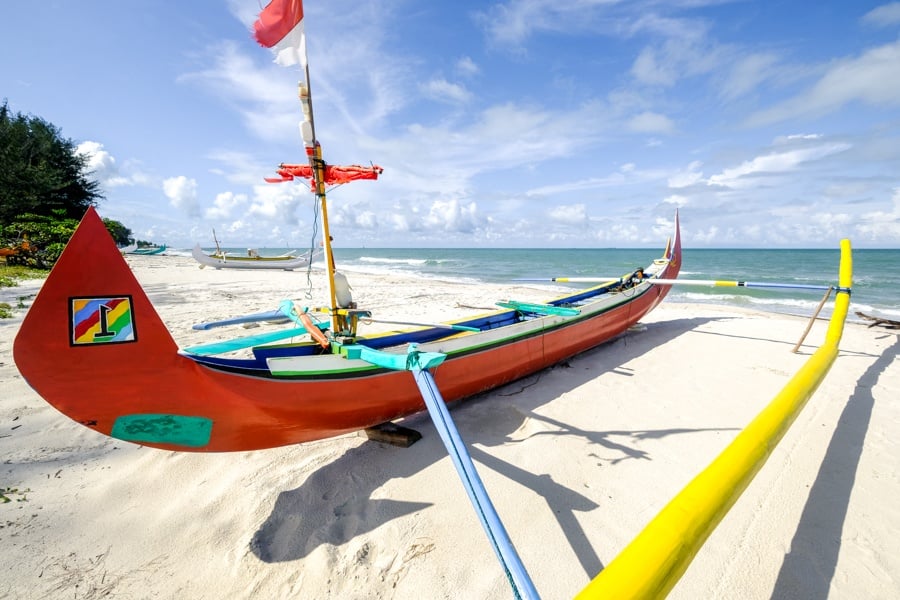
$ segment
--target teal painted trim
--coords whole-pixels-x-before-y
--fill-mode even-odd
[[[495,303],[502,307],[516,310],[522,312],[531,312],[541,314],[561,316],[574,316],[579,315],[581,311],[578,309],[545,304],[528,303],[510,300],[508,301],[502,301]]]
[[[198,330],[208,330],[214,328],[231,325],[263,321],[269,321],[286,322],[289,320],[288,316],[278,310],[272,310],[259,313],[250,314],[212,322],[206,322],[193,325],[191,329]]]
[[[285,330],[282,330],[249,336],[208,344],[189,347],[184,349],[185,352],[197,355],[211,355],[220,354],[255,346],[296,336],[306,333],[306,329],[302,327]]]
[[[416,344],[410,344],[406,355],[384,352],[361,345],[341,345],[340,350],[341,354],[349,359],[356,359],[365,361],[382,368],[399,371],[417,369],[423,370],[439,366],[447,358],[445,354],[433,352],[419,352]]]
[[[478,328],[460,325],[456,325],[450,324],[449,327],[454,330],[472,332],[476,333],[480,333],[482,330]]]
[[[134,414],[120,416],[115,421],[110,435],[115,438],[138,443],[161,443],[198,448],[208,445],[211,435],[213,422],[210,418],[165,414]]]

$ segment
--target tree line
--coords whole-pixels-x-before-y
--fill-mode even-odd
[[[63,137],[59,128],[39,117],[12,112],[5,98],[0,108],[0,248],[15,248],[15,253],[7,257],[7,263],[49,268],[56,261],[86,210],[103,199],[98,182],[91,178],[86,156],[78,153],[76,143]],[[127,245],[131,240],[132,231],[117,221],[102,219],[118,245]]]

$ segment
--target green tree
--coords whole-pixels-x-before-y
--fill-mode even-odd
[[[132,231],[119,222],[108,218],[103,218],[102,221],[111,235],[118,245],[123,246],[128,245],[132,240]]]
[[[80,219],[87,208],[102,199],[98,182],[90,179],[85,156],[78,153],[74,141],[62,137],[60,129],[40,118],[11,112],[6,99],[0,106],[0,225],[10,224],[13,220],[27,214],[57,218],[57,217]]]
[[[17,248],[17,253],[7,259],[7,263],[49,268],[55,262],[87,208],[94,205],[102,198],[97,181],[91,179],[87,167],[87,158],[78,152],[74,141],[62,137],[60,129],[42,119],[9,111],[8,101],[4,100],[0,108],[0,245]],[[104,223],[117,243],[124,245],[130,242],[131,230],[115,220],[104,219]]]

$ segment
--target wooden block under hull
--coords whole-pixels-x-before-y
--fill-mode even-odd
[[[405,448],[410,446],[421,439],[422,435],[418,431],[398,425],[392,422],[385,422],[359,432],[359,435],[366,437],[370,440],[386,443],[396,446]]]

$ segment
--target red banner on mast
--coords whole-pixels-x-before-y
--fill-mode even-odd
[[[302,0],[272,0],[261,12],[257,20],[254,24],[254,37],[262,46],[272,49],[275,54],[275,62],[284,66],[299,64],[305,68],[307,61],[303,16]]]
[[[357,165],[344,166],[324,165],[324,185],[335,185],[347,183],[357,180],[375,180],[384,171],[380,166],[374,165],[368,167]],[[276,171],[280,178],[266,178],[266,182],[275,183],[292,180],[297,177],[313,179],[314,175],[312,167],[307,164],[281,164]],[[316,183],[312,182],[313,190]]]

